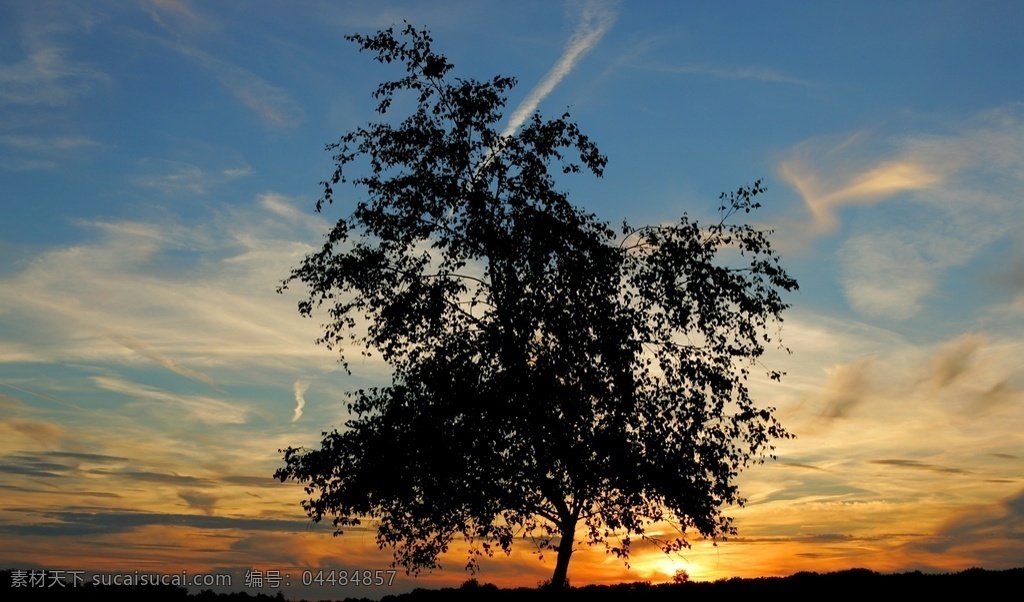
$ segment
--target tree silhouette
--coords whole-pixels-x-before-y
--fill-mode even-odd
[[[797,289],[769,246],[766,233],[727,220],[756,208],[761,182],[721,197],[721,220],[705,227],[683,216],[677,224],[633,228],[624,222],[621,234],[571,203],[555,186],[555,175],[589,171],[600,177],[607,160],[569,118],[544,119],[537,114],[510,137],[495,129],[515,80],[504,76],[485,81],[449,77],[453,65],[432,50],[430,34],[407,25],[399,37],[390,28],[371,36],[346,36],[381,62],[404,65],[405,76],[377,87],[378,113],[386,115],[397,95],[411,93],[416,103],[411,115],[397,123],[373,123],[350,132],[331,146],[337,166],[316,206],[318,212],[335,201],[335,187],[348,184],[359,193],[351,214],[336,221],[320,251],[308,255],[281,287],[300,280],[310,293],[298,308],[306,317],[325,305],[328,318],[319,342],[339,351],[343,364],[353,351],[380,354],[394,372],[392,385],[352,392],[345,428],[324,434],[320,449],[287,448],[276,478],[302,482],[309,497],[302,505],[314,522],[331,516],[337,532],[372,518],[379,546],[393,549],[395,563],[414,573],[434,567],[456,537],[469,542],[468,570],[497,550],[509,553],[516,537],[531,538],[541,549],[558,553],[551,585],[563,587],[576,541],[602,545],[627,561],[632,537],[652,539],[668,552],[686,548],[693,535],[715,538],[735,532],[722,506],[743,502],[733,481],[742,468],[771,454],[773,439],[789,436],[768,410],[756,407],[746,385],[748,373],[781,323],[781,292]],[[677,535],[657,538],[647,531],[662,520],[676,526]]]

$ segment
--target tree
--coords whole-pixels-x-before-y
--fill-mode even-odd
[[[404,65],[405,76],[377,87],[378,113],[386,114],[399,94],[412,93],[416,109],[398,124],[374,123],[347,133],[331,146],[337,166],[316,206],[318,213],[334,202],[336,186],[349,185],[361,193],[350,215],[337,220],[320,251],[308,255],[281,286],[302,281],[310,293],[298,306],[304,316],[326,305],[328,320],[318,342],[340,351],[343,364],[353,351],[379,354],[393,370],[393,384],[352,392],[345,428],[324,433],[320,449],[287,448],[277,478],[305,483],[304,509],[315,522],[332,516],[337,533],[368,518],[376,522],[377,544],[393,549],[395,563],[413,573],[434,568],[456,537],[469,542],[468,570],[476,570],[479,557],[509,551],[518,537],[558,554],[551,585],[563,587],[576,541],[602,545],[628,562],[632,536],[654,540],[669,553],[687,547],[693,534],[714,539],[735,532],[722,507],[742,502],[734,480],[742,468],[771,454],[773,440],[789,436],[771,412],[755,405],[746,386],[747,375],[781,325],[782,292],[798,288],[781,267],[765,233],[728,220],[758,207],[759,182],[721,197],[721,220],[705,228],[684,215],[677,224],[633,228],[624,222],[620,236],[605,222],[573,205],[555,186],[555,175],[588,171],[600,177],[607,160],[567,115],[547,120],[536,114],[519,131],[504,137],[496,129],[514,79],[500,76],[487,81],[449,77],[453,64],[432,50],[430,34],[407,25],[400,37],[391,28],[370,36],[346,36],[381,62]],[[648,528],[667,520],[680,531],[671,538],[654,537]]]

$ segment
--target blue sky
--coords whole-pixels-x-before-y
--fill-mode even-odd
[[[794,353],[766,356],[766,364],[789,372],[782,383],[753,382],[761,403],[774,406],[796,439],[779,445],[779,461],[750,469],[740,481],[749,505],[735,511],[740,537],[713,548],[699,542],[681,559],[638,548],[631,572],[599,550],[574,555],[575,580],[664,579],[678,568],[705,579],[865,567],[881,570],[1024,566],[1024,393],[1019,359],[1024,351],[1024,104],[1022,4],[1013,2],[725,2],[223,2],[141,1],[91,3],[5,2],[0,7],[0,528],[6,542],[0,566],[101,570],[239,571],[254,567],[382,568],[388,561],[366,533],[334,539],[327,528],[310,529],[298,505],[302,490],[270,481],[284,446],[316,444],[320,432],[345,420],[343,391],[387,380],[387,368],[373,359],[355,363],[347,376],[330,351],[314,345],[319,322],[297,315],[298,290],[278,296],[274,289],[340,214],[312,210],[332,163],[324,145],[376,116],[371,91],[393,73],[341,37],[408,22],[427,28],[460,77],[517,76],[508,113],[525,106],[553,116],[567,110],[610,159],[604,179],[566,178],[571,198],[611,222],[652,223],[713,215],[719,193],[762,178],[769,190],[755,224],[776,229],[774,241],[802,290],[793,296],[782,336]],[[532,585],[552,568],[523,550],[485,564],[481,580]],[[465,578],[456,552],[445,571],[397,587],[459,582]]]

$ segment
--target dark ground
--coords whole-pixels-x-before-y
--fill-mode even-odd
[[[973,568],[958,573],[930,574],[919,572],[883,574],[864,569],[855,569],[823,574],[803,572],[787,577],[744,579],[737,578],[712,582],[693,582],[670,584],[629,583],[610,586],[583,586],[556,592],[532,588],[500,589],[493,585],[468,581],[460,587],[435,590],[420,589],[404,594],[383,596],[382,601],[399,602],[492,600],[507,601],[548,599],[571,600],[655,600],[701,600],[718,601],[746,597],[752,600],[769,600],[779,596],[802,599],[824,595],[844,595],[911,594],[916,597],[934,595],[961,595],[1015,598],[1024,590],[1024,568],[996,571]],[[0,571],[0,599],[11,602],[53,600],[173,602],[285,602],[282,595],[237,593],[229,594],[215,593],[209,590],[189,595],[186,589],[170,586],[120,587],[86,586],[59,590],[12,586],[12,570]],[[348,602],[368,601],[368,598],[344,598]]]

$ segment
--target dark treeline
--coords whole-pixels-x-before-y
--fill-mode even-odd
[[[787,577],[771,577],[748,579],[735,578],[713,582],[691,582],[667,584],[629,583],[607,586],[594,585],[571,588],[558,593],[559,600],[655,600],[712,600],[731,599],[735,596],[750,596],[762,600],[766,596],[794,596],[800,599],[815,595],[839,593],[860,595],[908,592],[916,596],[958,593],[981,595],[988,593],[1021,591],[1024,586],[1024,568],[996,571],[974,568],[956,573],[930,574],[919,572],[884,574],[864,569],[857,569],[821,574],[804,571]],[[50,599],[79,601],[212,602],[283,602],[287,599],[279,591],[276,595],[239,593],[217,593],[210,590],[190,594],[185,588],[170,586],[100,586],[91,584],[71,588],[12,587],[12,570],[0,571],[0,599],[11,601]],[[411,602],[463,600],[537,600],[540,588],[503,589],[471,579],[458,588],[418,589],[408,593],[382,596],[381,602]],[[369,602],[371,598],[341,598],[346,602]]]

